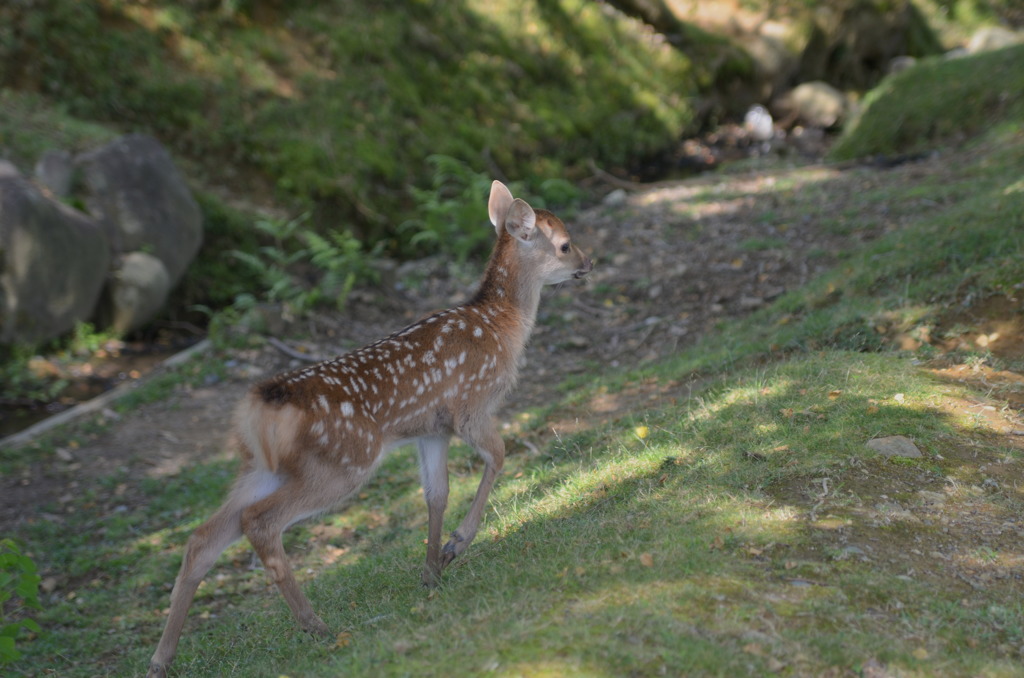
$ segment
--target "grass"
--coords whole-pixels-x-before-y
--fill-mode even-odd
[[[1002,121],[1024,121],[1024,44],[954,59],[938,57],[924,61],[913,68],[890,76],[866,96],[860,114],[844,129],[842,137],[829,153],[835,159],[848,159],[876,155],[889,156],[927,151],[939,144],[962,141]]]
[[[513,455],[494,499],[485,532],[436,593],[418,587],[424,513],[412,454],[394,455],[352,510],[327,518],[325,527],[299,527],[286,540],[316,607],[343,636],[342,647],[315,643],[294,628],[284,605],[269,589],[263,572],[250,570],[247,546],[233,546],[201,590],[177,665],[178,675],[441,675],[454,654],[468,674],[621,675],[628,672],[721,675],[767,671],[781,662],[804,674],[858,665],[871,657],[906,670],[947,675],[1012,675],[1014,663],[991,648],[1024,642],[1022,608],[995,593],[975,593],[964,608],[962,591],[936,589],[920,578],[904,580],[874,564],[841,559],[841,549],[825,549],[791,488],[817,488],[822,476],[840,480],[865,468],[892,476],[902,471],[865,453],[862,442],[882,431],[901,431],[929,451],[943,450],[968,436],[961,423],[932,407],[936,383],[899,355],[826,352],[726,375],[689,401],[642,413],[646,435],[631,418],[549,446],[541,458]],[[26,646],[33,671],[50,666],[62,675],[129,674],[144,665],[156,636],[168,579],[188,532],[213,509],[230,479],[231,464],[221,462],[191,468],[169,482],[142,488],[153,500],[130,515],[111,514],[110,487],[78,499],[68,524],[31,527],[31,543],[47,544],[46,565],[71,579],[65,599],[49,605],[40,622],[50,631]],[[470,500],[478,477],[466,450],[458,450],[454,463],[451,528]],[[956,467],[931,460],[937,477],[956,477]],[[78,669],[66,659],[77,646],[89,657]],[[964,387],[942,387],[944,395],[965,391]]]

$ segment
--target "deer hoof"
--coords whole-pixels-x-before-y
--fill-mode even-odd
[[[442,547],[441,560],[442,568],[448,565],[467,548],[468,542],[457,532],[453,532],[449,541]]]
[[[305,620],[302,624],[302,629],[314,636],[322,638],[330,638],[334,635],[330,629],[319,617],[314,615],[311,619]]]
[[[422,585],[426,588],[434,588],[440,584],[440,571],[427,565],[422,572]]]

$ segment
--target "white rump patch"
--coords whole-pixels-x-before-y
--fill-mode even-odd
[[[266,470],[258,470],[244,477],[236,489],[236,493],[242,501],[243,505],[248,506],[268,496],[281,487],[282,479],[274,473]]]

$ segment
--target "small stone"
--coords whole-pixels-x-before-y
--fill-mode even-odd
[[[911,56],[898,56],[891,60],[888,67],[888,72],[891,74],[901,72],[909,69],[916,65],[917,59]]]
[[[628,196],[627,192],[623,189],[615,189],[609,193],[603,198],[602,203],[607,206],[618,206],[626,203]]]
[[[898,435],[872,439],[866,442],[867,446],[882,455],[888,457],[896,456],[908,458],[921,458],[923,455],[917,446],[908,438],[904,436]]]
[[[947,498],[945,494],[940,492],[935,492],[924,490],[920,490],[917,494],[922,503],[927,504],[944,504]]]
[[[769,111],[764,106],[756,105],[750,108],[745,115],[744,120],[744,127],[755,141],[766,141],[772,138],[774,131],[773,119]]]

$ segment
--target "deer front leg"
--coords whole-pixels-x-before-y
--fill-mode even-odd
[[[423,586],[433,587],[438,584],[442,568],[440,552],[440,542],[449,489],[447,459],[449,440],[448,436],[421,437],[417,442],[419,455],[421,481],[428,510],[428,537],[426,561],[422,575]]]
[[[442,549],[441,567],[445,567],[465,551],[475,537],[484,513],[491,490],[498,474],[502,470],[504,459],[504,442],[490,423],[488,428],[479,433],[464,431],[459,434],[467,444],[471,445],[484,461],[484,470],[475,497],[465,518]]]

